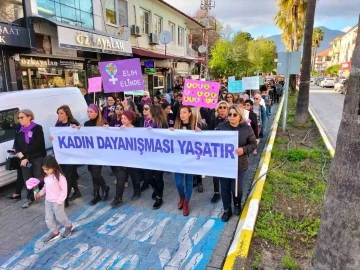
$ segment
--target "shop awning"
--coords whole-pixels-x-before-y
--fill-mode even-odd
[[[161,54],[150,51],[144,50],[137,48],[133,48],[133,54],[140,56],[152,58],[165,59],[175,59],[178,57],[167,55]]]

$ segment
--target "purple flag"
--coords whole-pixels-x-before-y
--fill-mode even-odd
[[[135,59],[120,60],[103,62],[99,62],[99,67],[102,79],[105,94],[106,93],[110,93],[119,92],[140,90],[144,90],[144,82],[141,67],[140,59],[134,58]]]

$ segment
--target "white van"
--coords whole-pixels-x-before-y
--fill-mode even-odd
[[[18,111],[24,109],[29,109],[33,111],[35,118],[34,122],[42,126],[43,128],[45,139],[45,143],[47,150],[51,150],[52,146],[51,142],[49,139],[49,127],[53,127],[57,120],[57,116],[56,112],[57,108],[63,105],[67,105],[70,107],[75,119],[77,119],[82,125],[87,119],[87,105],[81,92],[78,88],[72,87],[68,87],[64,88],[51,88],[31,90],[16,91],[0,93],[0,187],[4,186],[15,181],[16,179],[16,171],[9,171],[5,170],[5,166],[7,151],[13,148],[13,143],[15,135],[15,126],[18,121],[17,116]]]

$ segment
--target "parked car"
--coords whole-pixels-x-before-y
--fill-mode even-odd
[[[322,77],[318,77],[317,79],[316,77],[315,84],[318,86],[320,86],[320,84],[323,79]]]
[[[320,86],[324,88],[327,87],[334,87],[335,85],[335,79],[333,78],[325,78],[321,81]]]
[[[344,86],[344,82],[346,82],[346,79],[340,79],[336,84],[335,82],[334,90],[336,91],[340,91]]]
[[[24,109],[28,109],[32,110],[35,116],[35,122],[42,126],[43,128],[45,139],[45,146],[48,151],[52,149],[52,144],[49,138],[49,127],[53,127],[55,125],[57,118],[56,109],[62,105],[69,105],[75,118],[82,124],[87,120],[86,109],[87,111],[87,105],[81,92],[78,88],[72,87],[67,87],[65,88],[54,88],[19,91],[8,92],[0,93],[0,119],[4,119],[0,123],[0,187],[4,186],[13,182],[16,180],[16,171],[11,171],[5,170],[5,164],[7,155],[7,151],[12,149],[16,132],[15,128],[18,121],[17,116],[18,111]]]
[[[310,83],[314,83],[317,78],[315,77],[310,77]]]

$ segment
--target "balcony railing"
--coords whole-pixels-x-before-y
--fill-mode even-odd
[[[198,57],[198,52],[189,47],[188,49],[187,47],[186,56],[196,58]]]

